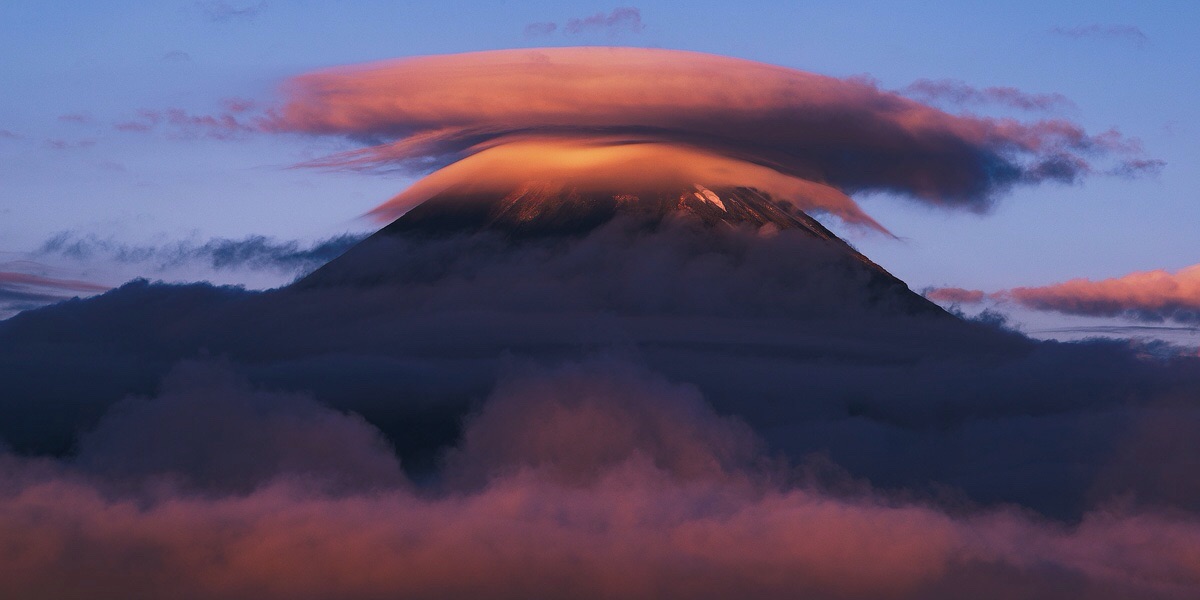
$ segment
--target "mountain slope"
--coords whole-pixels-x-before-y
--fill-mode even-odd
[[[498,237],[515,246],[538,244],[570,244],[608,225],[628,227],[651,235],[673,226],[696,227],[711,231],[713,236],[770,234],[785,232],[811,239],[824,252],[842,256],[847,276],[861,275],[863,293],[870,303],[900,307],[899,312],[911,314],[945,314],[941,308],[908,289],[907,285],[846,243],[813,218],[789,204],[775,200],[756,189],[744,187],[711,189],[697,185],[692,189],[631,193],[624,192],[584,193],[527,187],[505,194],[471,194],[447,192],[422,203],[336,259],[294,284],[298,288],[399,283],[390,266],[400,249],[396,247],[398,240],[444,239],[482,234]]]

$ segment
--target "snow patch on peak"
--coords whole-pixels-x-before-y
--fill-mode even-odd
[[[724,204],[716,193],[698,184],[694,184],[697,191],[694,195],[698,199],[704,202],[710,203],[715,205],[725,212],[728,212]]]

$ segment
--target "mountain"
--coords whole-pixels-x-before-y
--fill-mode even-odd
[[[423,202],[336,259],[294,284],[296,288],[386,284],[393,281],[387,254],[398,252],[396,241],[490,234],[502,237],[515,245],[575,241],[615,221],[650,234],[672,223],[688,224],[715,231],[791,232],[811,239],[825,250],[843,256],[846,270],[864,275],[863,291],[872,303],[898,307],[902,313],[947,315],[941,308],[910,290],[906,284],[852,247],[803,211],[751,187],[712,188],[696,185],[691,189],[645,192],[616,191],[596,192],[567,191],[528,187],[504,194],[448,191]]]

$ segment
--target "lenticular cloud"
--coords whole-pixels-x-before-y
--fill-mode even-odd
[[[1095,170],[1091,162],[1101,157],[1138,155],[1138,143],[1112,131],[1093,136],[1065,119],[1032,122],[953,115],[881,89],[867,79],[841,79],[750,61],[684,51],[626,48],[555,48],[497,51],[405,59],[338,68],[297,76],[286,85],[288,101],[268,119],[265,127],[277,131],[346,136],[366,143],[364,148],[313,162],[314,166],[423,172],[462,161],[474,184],[493,177],[572,182],[583,173],[618,172],[647,177],[689,153],[725,163],[724,178],[738,176],[742,185],[758,186],[803,209],[830,212],[852,223],[877,227],[845,194],[883,190],[935,205],[982,211],[1012,185],[1053,180],[1070,182]],[[556,155],[560,148],[593,150],[585,162],[526,160],[531,144],[544,144],[543,157]],[[427,189],[396,199],[376,214],[390,218],[437,192]],[[638,146],[642,159],[633,167],[616,159],[627,146]],[[483,158],[504,159],[509,169],[489,169]],[[448,173],[442,179],[462,181],[461,173]]]

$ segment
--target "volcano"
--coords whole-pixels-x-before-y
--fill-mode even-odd
[[[650,234],[671,226],[688,227],[723,233],[740,232],[769,237],[784,232],[810,239],[825,252],[838,255],[845,270],[862,278],[862,293],[870,303],[906,314],[948,315],[944,310],[908,288],[904,282],[865,256],[813,218],[791,204],[751,187],[707,187],[697,184],[690,189],[614,191],[587,191],[527,185],[506,194],[446,191],[423,202],[336,259],[294,284],[299,289],[350,285],[367,286],[392,283],[390,253],[396,252],[394,241],[401,239],[440,239],[478,235],[494,235],[511,244],[569,243],[605,227],[619,226]]]

